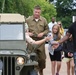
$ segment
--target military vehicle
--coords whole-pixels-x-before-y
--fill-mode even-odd
[[[29,54],[26,47],[26,43],[25,32],[25,19],[23,15],[17,14],[13,14],[10,13],[6,14],[0,14],[0,69],[1,75],[31,75],[31,74],[30,72],[35,69],[33,68],[38,65],[37,61],[36,60],[36,55],[35,53],[31,53]]]

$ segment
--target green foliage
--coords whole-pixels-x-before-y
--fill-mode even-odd
[[[35,5],[40,5],[42,9],[42,14],[41,15],[45,17],[48,21],[49,22],[50,21],[52,16],[56,16],[56,10],[53,5],[48,2],[49,1],[41,0],[5,0],[5,1],[3,13],[19,13],[25,15],[27,17],[32,15],[33,13],[33,9]],[[0,0],[0,14],[2,12],[2,8],[3,2],[4,0]]]
[[[28,9],[26,9],[28,11],[29,14],[27,14],[27,11],[26,14],[24,14],[27,17],[29,16],[32,15],[33,12],[33,9],[35,5],[40,5],[42,9],[42,14],[41,15],[45,17],[49,23],[50,20],[52,16],[56,16],[56,10],[52,4],[49,4],[50,3],[44,0],[29,0],[29,3],[28,0],[26,0],[25,4],[27,2],[27,5],[25,7],[27,7]],[[29,7],[29,8],[28,7]]]
[[[62,14],[63,18],[64,16],[68,16],[72,14],[71,13],[73,7],[72,6],[73,0],[57,0],[56,4],[57,14],[58,12],[57,16],[60,17]]]
[[[67,28],[71,25],[72,21],[72,19],[71,18],[73,17],[68,18],[70,16],[65,16],[67,17],[59,17],[58,16],[57,21],[62,21],[63,28]]]
[[[0,12],[2,12],[2,0],[0,0]]]
[[[74,6],[76,6],[76,3],[72,1],[75,1],[73,0],[56,0],[55,4],[54,1],[55,0],[48,0],[52,2],[53,2],[56,7],[57,13],[57,20],[58,20],[62,21],[63,25],[64,28],[68,28],[68,27],[72,22],[72,16],[75,15],[76,15],[76,9],[73,9]]]

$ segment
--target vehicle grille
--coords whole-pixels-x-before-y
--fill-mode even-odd
[[[2,56],[0,57],[3,63],[3,66],[2,75],[15,75],[15,57],[13,56]]]

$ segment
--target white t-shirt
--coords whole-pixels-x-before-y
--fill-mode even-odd
[[[49,31],[53,31],[52,30],[53,25],[57,24],[57,22],[52,23],[51,21],[48,25],[49,29]]]
[[[48,49],[50,54],[53,55],[54,55],[54,50],[52,46],[53,38],[48,42]],[[53,37],[52,33],[48,33],[48,37],[49,36]]]

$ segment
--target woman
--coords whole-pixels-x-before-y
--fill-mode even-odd
[[[60,33],[63,37],[64,34],[64,31],[61,21],[58,21],[57,23],[60,28]]]

